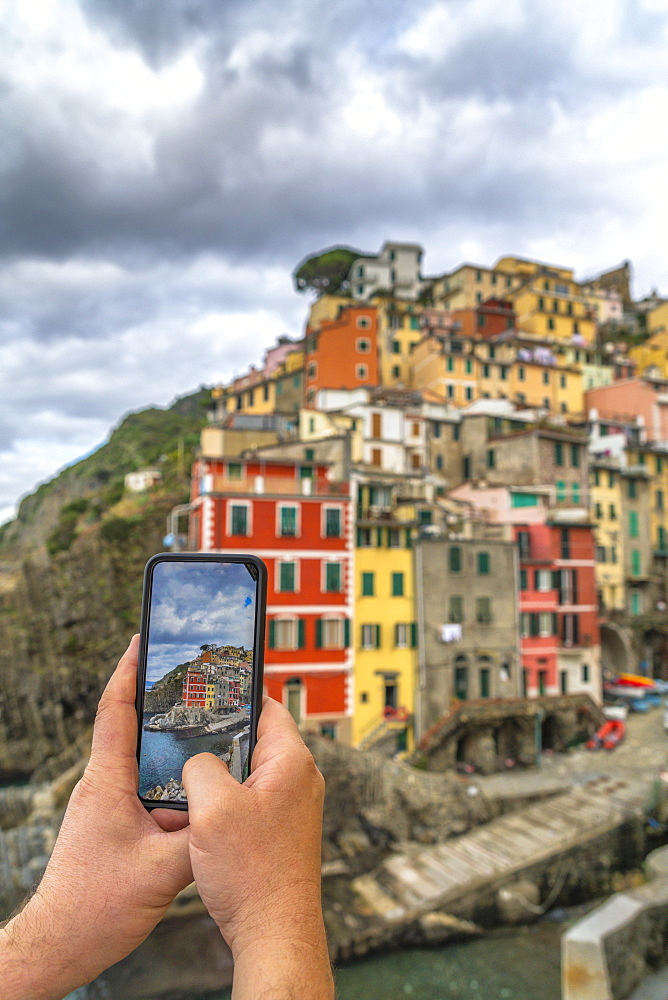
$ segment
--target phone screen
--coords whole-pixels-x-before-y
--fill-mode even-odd
[[[248,774],[261,698],[264,603],[262,562],[252,557],[184,555],[154,557],[148,564],[145,577],[138,707],[139,737],[139,795],[147,805],[183,807],[187,800],[182,783],[182,767],[189,757],[208,750],[225,760],[233,777],[242,782]]]

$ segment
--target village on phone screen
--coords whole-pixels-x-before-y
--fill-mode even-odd
[[[244,563],[195,563],[168,561],[159,563],[154,567],[148,642],[143,728],[140,757],[140,795],[150,801],[179,802],[187,800],[180,776],[186,759],[207,750],[225,760],[233,776],[240,781],[247,775],[253,671],[253,648],[256,584]]]

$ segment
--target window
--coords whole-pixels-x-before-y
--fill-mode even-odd
[[[330,538],[337,538],[341,537],[341,510],[338,508],[325,508],[325,537]]]
[[[238,505],[232,504],[230,507],[231,512],[230,527],[230,533],[233,535],[248,535],[248,507],[245,505]]]
[[[368,378],[368,366],[365,364],[360,364],[356,366],[356,378],[362,380]]]
[[[487,552],[477,552],[477,571],[479,575],[487,575],[490,571],[490,554]]]
[[[395,623],[395,640],[394,642],[395,648],[408,648],[410,641],[410,626],[406,623]]]
[[[490,376],[490,365],[486,363],[482,365],[482,377],[485,378],[489,378]]]
[[[348,631],[349,633],[349,623],[347,619],[333,618],[321,618],[316,623],[316,648],[329,649],[342,649],[349,644]]]
[[[491,597],[476,597],[476,621],[479,623],[490,623],[492,620],[492,612]]]
[[[548,371],[544,371],[542,374],[542,378],[543,384],[548,385],[549,385],[550,379],[550,375]]]
[[[565,646],[573,646],[578,645],[580,640],[579,635],[579,616],[575,614],[569,613],[563,615],[562,622],[562,641]]]
[[[361,649],[376,649],[380,648],[380,625],[376,624],[362,624],[361,629]]]
[[[230,480],[241,480],[242,476],[242,464],[235,462],[227,462],[227,478]]]
[[[339,593],[342,589],[342,565],[338,562],[327,562],[325,565],[325,592],[332,593]]]
[[[362,572],[362,596],[374,596],[374,572]]]
[[[538,615],[538,633],[540,637],[547,637],[553,635],[553,614],[550,612],[540,612]]]
[[[494,449],[488,449],[487,451],[486,460],[487,468],[491,469],[495,468],[495,453]]]
[[[520,569],[519,576],[519,589],[522,591],[526,591],[528,588],[528,574],[526,569]]]
[[[310,362],[307,368],[307,374],[310,379],[315,378],[317,370],[317,364],[314,362]]]
[[[581,666],[581,671],[582,683],[588,683],[590,679],[590,671],[589,664],[583,663]]]
[[[370,318],[366,316],[358,316],[356,320],[356,324],[359,329],[366,329],[370,327],[371,323]]]
[[[601,520],[603,517],[603,505],[598,502],[595,505],[595,516],[596,520]]]
[[[663,457],[661,456],[656,456],[656,470],[657,474],[661,473],[663,469]]]
[[[617,517],[616,506],[613,502],[609,506],[609,520],[616,520]]]
[[[461,571],[461,548],[458,546],[450,546],[448,555],[450,572],[456,573]]]
[[[358,547],[372,547],[373,543],[372,538],[372,532],[370,528],[360,527],[357,532],[357,541]]]
[[[562,374],[561,376],[560,374],[560,388],[566,388],[566,376]]]
[[[525,369],[522,365],[518,369],[518,380],[520,381],[524,381],[525,379]]]
[[[556,466],[560,467],[564,465],[563,446],[562,442],[556,441],[554,444],[554,462]]]
[[[609,471],[608,474],[608,486],[609,488],[613,488],[615,483],[615,479],[613,471]]]
[[[564,559],[571,559],[570,533],[568,528],[561,528],[560,538],[561,558]]]
[[[401,346],[400,341],[396,339],[392,341],[392,353],[398,354],[401,353]]]
[[[300,619],[289,619],[275,619],[269,622],[269,647],[274,649],[285,650],[292,650],[304,647],[304,621]]]
[[[392,378],[399,379],[401,375],[401,370],[400,366],[396,365],[394,365],[391,369]]]
[[[631,572],[633,576],[640,576],[641,572],[641,552],[637,549],[633,549],[631,552]]]
[[[639,538],[639,530],[638,511],[629,511],[629,536],[632,538]]]
[[[281,506],[279,509],[279,535],[282,537],[297,537],[297,506]]]
[[[535,590],[542,592],[549,591],[552,587],[552,580],[550,571],[545,569],[535,571],[534,579],[535,585]]]
[[[578,468],[580,464],[580,447],[573,443],[570,447],[571,467]]]
[[[579,482],[573,482],[571,485],[571,496],[573,504],[579,504],[580,500],[580,486]]]
[[[606,547],[602,546],[595,546],[595,558],[598,563],[605,563],[607,560],[607,552]]]
[[[464,600],[462,595],[450,595],[449,600],[448,616],[449,622],[456,623],[462,623],[464,620]]]
[[[447,387],[447,397],[452,400],[455,396],[455,387],[451,384],[450,383]]]
[[[404,572],[393,572],[391,576],[391,590],[392,596],[404,596]]]
[[[283,592],[296,592],[296,564],[293,562],[280,562],[278,565],[279,574],[278,583],[278,591]]]
[[[456,360],[452,357],[450,355],[447,359],[446,364],[446,368],[448,372],[453,372],[454,370],[454,360]]]
[[[467,374],[471,374],[473,370],[473,363],[471,359],[467,358],[465,362],[465,371]]]
[[[371,345],[369,340],[366,338],[358,338],[356,342],[356,348],[359,353],[369,353]]]
[[[630,596],[630,607],[632,615],[639,615],[641,611],[641,607],[640,594],[637,590],[632,590]]]
[[[655,506],[657,510],[664,510],[664,490],[658,489],[655,493]]]
[[[389,528],[388,531],[388,541],[387,543],[389,548],[397,548],[401,547],[401,541],[400,530],[397,528]]]
[[[531,541],[529,532],[525,531],[518,531],[517,536],[517,540],[519,548],[520,559],[528,559],[531,555]]]
[[[636,499],[637,494],[636,481],[632,479],[629,480],[627,485],[628,491],[628,499]]]
[[[557,481],[556,486],[556,499],[558,502],[562,502],[566,500],[566,483],[563,481]]]
[[[473,398],[473,388],[469,386],[467,386],[465,390],[465,397],[467,401],[471,401]]]
[[[555,323],[553,317],[552,318],[551,316],[547,318],[547,329],[551,331],[555,329]]]

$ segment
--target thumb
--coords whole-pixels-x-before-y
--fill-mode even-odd
[[[213,811],[220,819],[234,810],[242,787],[230,773],[226,764],[217,756],[209,752],[199,754],[187,760],[183,767],[182,778],[188,801],[188,809],[191,826]]]

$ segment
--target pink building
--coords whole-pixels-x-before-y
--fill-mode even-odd
[[[668,440],[668,380],[645,377],[632,377],[615,381],[610,385],[588,390],[585,394],[585,406],[587,411],[595,409],[600,419],[624,422],[636,421],[640,417],[646,431],[647,442],[660,442]]]

